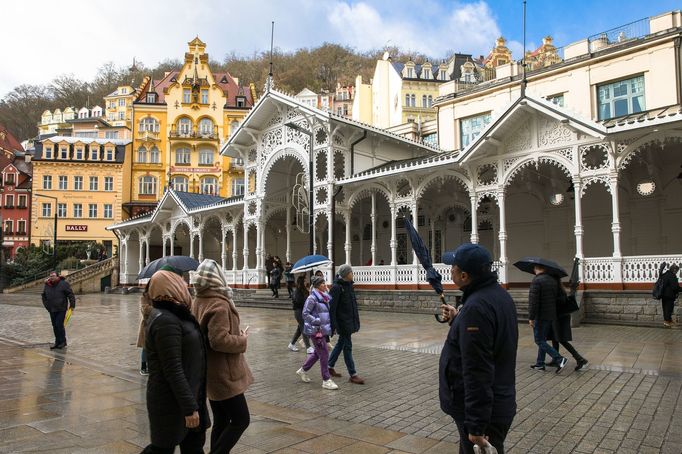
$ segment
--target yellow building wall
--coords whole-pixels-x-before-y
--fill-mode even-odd
[[[403,104],[402,115],[403,124],[409,120],[417,121],[418,116],[423,121],[436,119],[437,115],[435,107],[428,108],[422,106],[422,96],[431,96],[434,102],[439,93],[439,82],[412,81],[403,79],[401,94],[401,103]],[[414,94],[416,99],[416,107],[405,106],[405,96]]]
[[[132,167],[127,185],[130,193],[130,200],[154,202],[158,200],[163,192],[163,188],[167,185],[167,170],[169,166],[167,113],[165,106],[142,105],[136,105],[133,111],[133,125]],[[155,176],[157,180],[157,194],[153,196],[139,196],[139,179],[145,175]],[[137,158],[137,152],[142,145],[149,151],[154,145],[160,150],[160,160],[159,164],[145,163],[138,163]],[[139,128],[140,121],[150,116],[159,122],[159,132],[155,134],[140,133]]]

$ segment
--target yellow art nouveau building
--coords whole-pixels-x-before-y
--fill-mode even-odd
[[[131,200],[123,206],[133,216],[154,208],[166,189],[170,187],[177,191],[230,197],[243,194],[244,188],[243,163],[238,160],[220,156],[219,147],[239,125],[253,105],[255,96],[255,87],[239,86],[239,80],[226,73],[215,73],[211,71],[205,44],[197,37],[189,43],[182,68],[177,71],[167,72],[160,81],[149,77],[145,78],[133,104],[133,157],[130,187]]]

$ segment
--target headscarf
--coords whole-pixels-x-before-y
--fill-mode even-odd
[[[227,280],[221,267],[213,259],[205,259],[198,267],[196,272],[191,273],[191,281],[198,295],[199,294],[207,290],[212,290],[224,293],[229,297],[231,297],[231,290],[227,284]]]
[[[148,284],[148,290],[149,298],[154,301],[168,301],[185,307],[190,310],[192,299],[185,282],[182,278],[175,273],[163,270],[159,270],[153,274]]]

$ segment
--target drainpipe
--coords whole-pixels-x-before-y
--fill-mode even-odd
[[[367,130],[363,130],[363,136],[357,140],[352,143],[350,147],[351,154],[350,171],[350,172],[351,177],[354,173],[354,147],[359,143],[364,140],[367,136]]]
[[[674,41],[675,55],[675,63],[676,85],[676,100],[678,105],[682,104],[682,100],[681,85],[682,85],[680,72],[682,69],[680,66],[680,52],[681,38],[677,37]]]

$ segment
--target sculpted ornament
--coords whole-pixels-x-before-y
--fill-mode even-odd
[[[572,138],[572,131],[559,122],[551,119],[544,119],[539,121],[540,125],[539,144],[544,147],[562,144],[565,143],[570,142]]]
[[[513,152],[525,150],[528,150],[532,148],[531,141],[531,135],[530,120],[527,120],[513,133],[507,142],[507,146],[506,148],[508,152]]]

